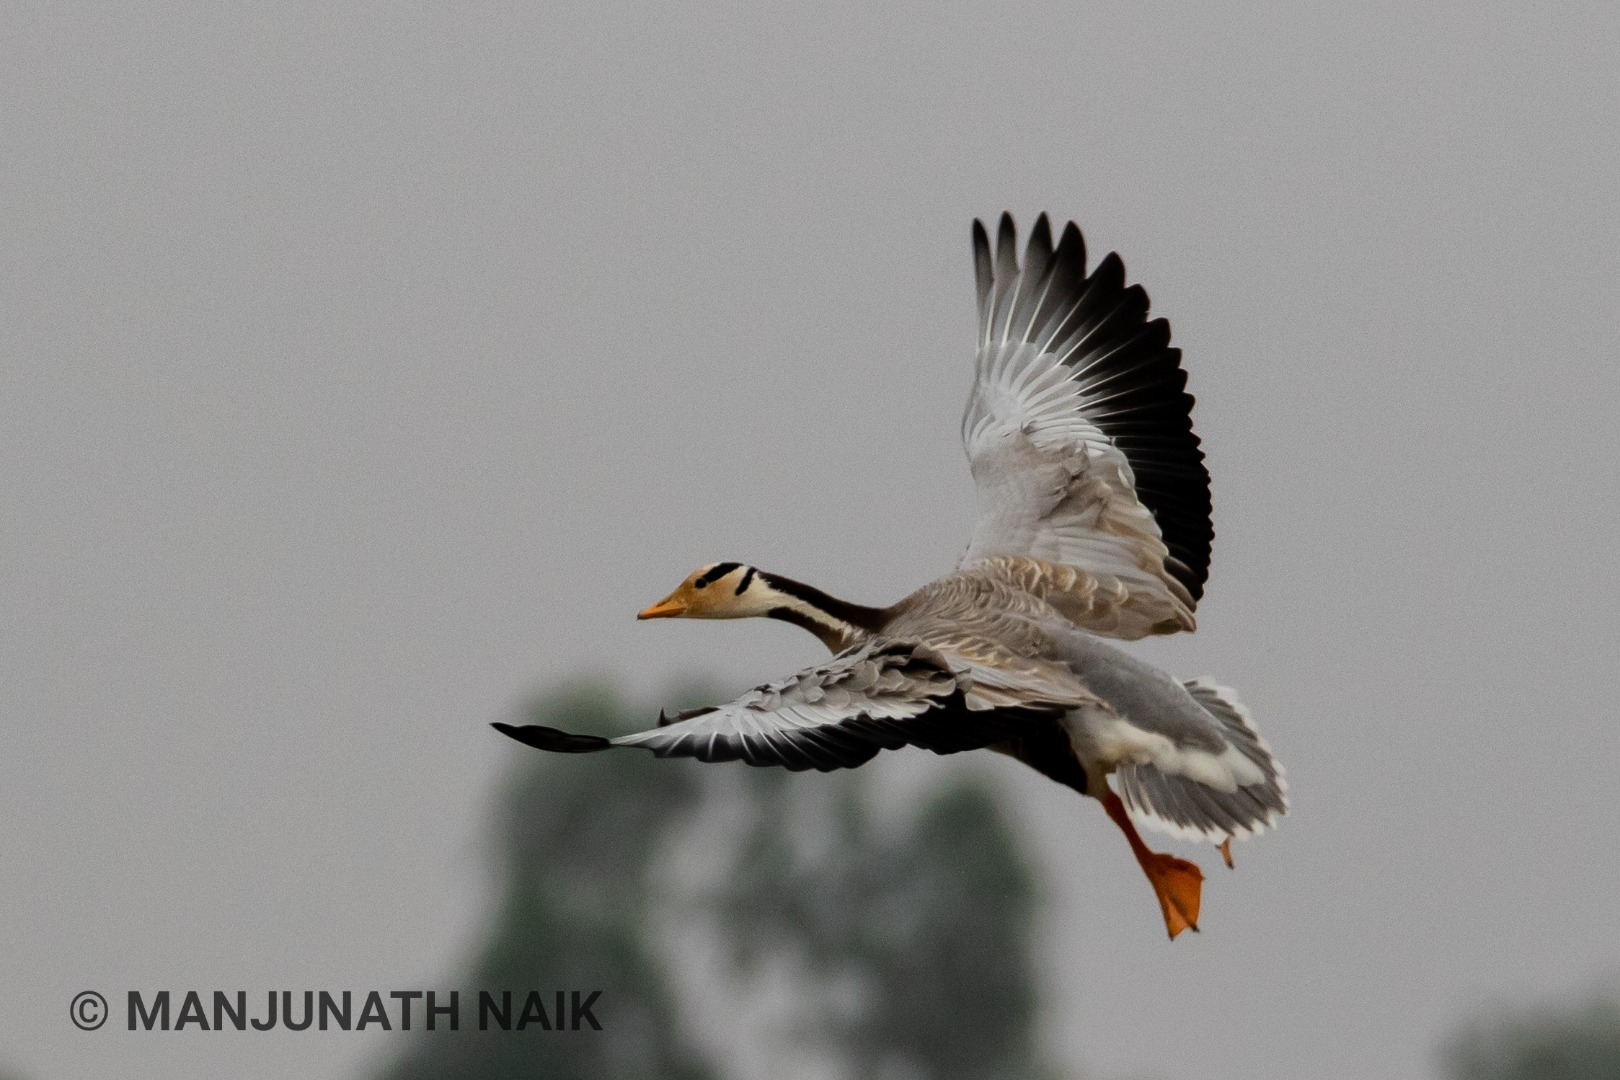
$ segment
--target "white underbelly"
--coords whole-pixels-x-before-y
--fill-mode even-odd
[[[1241,787],[1264,782],[1264,772],[1230,743],[1219,754],[1197,747],[1181,747],[1165,735],[1144,729],[1108,709],[1084,708],[1068,711],[1061,722],[1091,784],[1099,784],[1118,767],[1129,764],[1151,764],[1168,774],[1179,775],[1228,794]]]
[[[1068,711],[1062,721],[1075,753],[1089,773],[1110,773],[1122,764],[1152,762],[1174,751],[1174,746],[1167,737],[1140,728],[1107,709],[1084,708]]]

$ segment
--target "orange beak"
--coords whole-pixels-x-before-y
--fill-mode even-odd
[[[638,613],[637,618],[641,620],[659,618],[678,617],[685,614],[687,610],[686,604],[672,595]]]

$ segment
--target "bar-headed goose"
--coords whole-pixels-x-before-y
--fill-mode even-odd
[[[1203,680],[1184,683],[1100,640],[1189,631],[1206,576],[1212,535],[1208,476],[1190,418],[1193,403],[1164,319],[1148,320],[1149,298],[1140,286],[1126,286],[1122,261],[1111,253],[1087,276],[1082,233],[1070,222],[1055,249],[1047,217],[1038,219],[1019,267],[1013,221],[1003,215],[994,252],[981,222],[972,229],[979,307],[978,364],[961,431],[981,505],[974,533],[959,567],[886,608],[843,602],[809,586],[734,561],[697,569],[671,595],[640,613],[643,619],[768,617],[803,626],[836,653],[831,659],[722,705],[660,718],[655,729],[611,739],[533,727],[494,726],[517,740],[545,750],[577,753],[635,746],[659,755],[824,770],[859,766],[881,750],[914,745],[942,754],[984,748],[1001,751],[1102,802],[1154,886],[1171,937],[1197,925],[1202,875],[1196,864],[1147,849],[1132,822],[1218,844],[1231,865],[1229,841],[1270,827],[1287,809],[1283,772],[1232,691]]]

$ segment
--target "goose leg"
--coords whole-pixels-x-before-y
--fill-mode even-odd
[[[1200,906],[1202,873],[1196,864],[1170,855],[1151,851],[1139,836],[1119,797],[1105,787],[1106,794],[1101,799],[1109,816],[1124,833],[1138,862],[1155,889],[1171,940],[1185,929],[1198,930],[1197,921]]]

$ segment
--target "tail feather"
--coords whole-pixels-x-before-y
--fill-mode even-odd
[[[1121,766],[1115,773],[1120,795],[1135,819],[1148,826],[1181,838],[1221,843],[1230,838],[1254,835],[1275,824],[1288,808],[1285,774],[1233,690],[1200,678],[1183,684],[1190,695],[1218,723],[1226,739],[1261,770],[1263,780],[1227,793],[1186,777],[1166,773],[1149,763]]]

